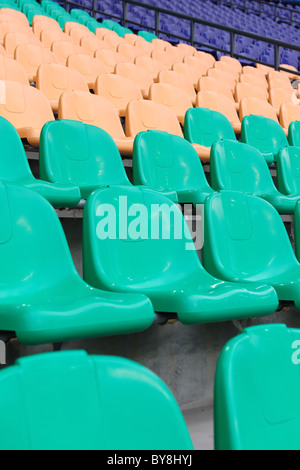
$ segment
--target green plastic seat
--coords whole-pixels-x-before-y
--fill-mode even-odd
[[[147,41],[150,42],[152,42],[153,39],[157,39],[158,38],[156,34],[153,33],[148,31],[141,30],[136,33]]]
[[[272,164],[281,148],[289,146],[289,144],[284,131],[280,125],[280,124],[273,120],[262,116],[252,115],[243,117],[241,131],[241,141],[250,145],[251,145],[260,151],[264,156],[268,164]]]
[[[147,188],[139,187],[115,187],[94,191],[88,199],[84,209],[83,234],[83,265],[84,279],[93,286],[113,291],[143,293],[151,299],[155,311],[176,314],[183,324],[193,324],[264,315],[274,312],[278,305],[278,299],[274,290],[268,286],[230,283],[221,281],[210,275],[203,269],[196,251],[192,238],[182,214],[177,206],[164,196]],[[116,226],[111,224],[116,219]]]
[[[300,121],[293,121],[295,122],[291,122],[288,129],[288,140],[290,145],[293,146],[300,147]]]
[[[90,14],[87,12],[81,9],[72,8],[70,12],[71,17],[77,19],[79,17],[84,16],[88,19],[90,20],[91,18]]]
[[[85,25],[86,25],[89,30],[93,33],[95,33],[97,28],[101,28],[101,24],[96,20],[92,18],[88,21],[87,21]]]
[[[1,415],[0,450],[166,450],[193,450],[192,442],[182,414],[174,397],[168,388],[154,373],[142,366],[129,360],[117,357],[87,355],[86,351],[62,351],[64,352],[41,354],[17,360],[14,366],[5,369],[0,372],[0,411]]]
[[[71,181],[67,181],[66,184],[50,184],[49,182],[37,179],[32,174],[22,142],[14,126],[4,118],[0,117],[0,130],[1,142],[0,147],[1,151],[0,166],[0,180],[22,186],[32,190],[44,197],[55,207],[73,207],[77,205],[81,199],[79,187]]]
[[[1,265],[0,274],[1,289],[0,294],[0,330],[15,331],[19,340],[26,344],[40,344],[89,337],[96,337],[143,330],[151,325],[154,319],[154,314],[150,301],[144,296],[127,296],[100,291],[91,287],[82,280],[74,265],[64,233],[54,209],[44,198],[32,191],[16,185],[0,182],[1,219],[0,250]]]
[[[46,123],[42,130],[40,142],[40,174],[42,178],[52,183],[68,184],[73,183],[80,188],[81,196],[84,200],[88,197],[90,193],[102,186],[119,185],[131,185],[127,177],[119,151],[115,143],[108,133],[97,127],[85,124],[79,121],[65,120],[61,120]]]
[[[171,199],[173,202],[202,204],[207,196],[213,192],[207,182],[202,165],[196,151],[191,144],[181,137],[158,131],[148,131],[139,133],[135,139],[133,151],[133,180],[135,185],[145,185],[152,189],[160,192]]]
[[[249,145],[235,141],[223,140],[214,143],[211,150],[210,166],[211,172],[211,185],[216,191],[223,190],[228,190],[239,191],[261,197],[266,200],[276,208],[279,213],[284,213],[293,214],[297,202],[300,198],[300,194],[288,195],[281,194],[275,186],[266,161],[262,154],[256,149]]]
[[[298,261],[300,261],[300,203],[298,202],[295,209],[294,216],[294,227],[295,245],[295,251]],[[299,301],[299,305],[300,307],[300,303]]]
[[[227,118],[221,113],[204,108],[190,108],[185,115],[184,136],[189,142],[207,147],[211,147],[214,142],[218,140],[227,139],[235,140],[236,137],[231,124]]]
[[[300,420],[300,408],[299,399],[300,385],[299,362],[300,330],[288,328],[284,325],[278,324],[269,324],[247,328],[239,335],[228,342],[222,351],[218,361],[215,379],[215,402],[214,406],[215,436],[215,449],[220,450],[300,450],[299,434]]]
[[[106,19],[102,21],[101,26],[107,29],[109,29],[113,30],[116,26],[120,26],[120,24],[115,21],[111,20],[109,20]]]
[[[298,196],[300,199],[300,167],[299,163],[300,159],[300,148],[292,146],[281,149],[276,159],[277,169],[277,184],[280,191],[284,194]]]
[[[120,26],[122,25],[117,24],[113,29],[120,37],[125,38],[123,37],[127,34],[134,34],[132,30],[126,27]]]
[[[213,275],[225,280],[235,282],[258,283],[272,285],[276,291],[280,300],[285,301],[294,301],[298,303],[300,299],[300,265],[296,258],[283,222],[279,214],[271,204],[261,198],[233,191],[222,191],[206,198],[204,212],[204,234],[203,261],[205,269]]]

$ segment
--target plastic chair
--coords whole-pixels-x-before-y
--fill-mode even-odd
[[[152,77],[149,74],[144,68],[131,63],[118,63],[115,69],[115,73],[120,76],[131,80],[136,83],[140,90],[142,94],[143,98],[148,98],[150,88],[153,83]]]
[[[167,70],[167,68],[163,63],[152,58],[146,57],[137,57],[135,60],[135,64],[140,67],[144,68],[151,76],[154,82],[158,82],[158,77],[160,72],[164,70]]]
[[[252,66],[243,66],[242,71],[243,74],[253,75],[254,76],[261,79],[261,80],[266,82],[266,80],[265,73],[257,68],[256,68]]]
[[[268,73],[268,80],[269,84],[274,79],[280,80],[286,86],[291,85],[291,83],[287,75],[287,74],[277,71],[273,70]]]
[[[282,88],[286,90],[292,91],[296,94],[296,90],[294,89],[289,81],[284,81],[280,79],[276,78],[272,78],[270,79],[269,80],[269,87],[270,89],[275,88]]]
[[[183,52],[187,55],[185,56],[193,56],[197,51],[197,49],[193,46],[188,44],[182,43],[178,43],[177,46],[178,49],[180,49],[180,51],[185,51]]]
[[[102,61],[104,64],[106,68],[109,73],[114,73],[117,65],[122,63],[126,63],[128,62],[127,58],[123,56],[119,53],[115,51],[108,49],[99,49],[95,51],[95,58]]]
[[[4,102],[0,101],[0,115],[9,121],[17,130],[20,137],[26,139],[31,145],[35,146],[39,145],[40,132],[44,124],[49,121],[54,120],[54,117],[47,99],[45,97],[39,90],[30,86],[10,81],[0,81],[0,92]]]
[[[296,104],[298,100],[297,99],[295,93],[292,89],[290,90],[282,88],[271,88],[269,94],[269,100],[271,105],[272,105],[275,110],[277,115],[279,115],[279,113],[281,105],[288,103]]]
[[[200,78],[206,74],[206,72],[195,66],[189,65],[186,63],[175,63],[172,68],[175,72],[179,73],[184,75],[192,81],[194,88],[196,88],[198,84]]]
[[[256,87],[249,83],[243,83],[239,82],[241,83],[237,83],[235,93],[235,98],[238,103],[244,98],[256,98],[265,101],[269,100],[268,99],[264,89]]]
[[[194,56],[203,60],[204,60],[209,63],[211,68],[213,67],[216,60],[212,54],[204,52],[205,51],[196,51],[194,54]]]
[[[159,83],[166,83],[177,87],[182,89],[189,95],[193,105],[197,104],[196,103],[196,94],[195,89],[191,80],[191,79],[182,74],[178,73],[174,71],[164,70],[159,73],[158,78]]]
[[[189,96],[185,91],[180,88],[164,83],[157,83],[150,86],[149,99],[155,102],[169,107],[176,115],[181,125],[184,126],[185,115],[188,109],[193,108],[192,102]]]
[[[77,121],[63,120],[47,123],[42,130],[40,148],[40,176],[45,180],[57,184],[67,184],[74,183],[80,188],[81,196],[85,200],[96,189],[104,186],[119,185],[130,185],[122,161],[120,154],[112,138],[104,131],[94,126],[87,125]]]
[[[49,201],[54,207],[72,207],[77,205],[80,200],[80,193],[79,188],[69,181],[65,184],[52,184],[35,178],[32,174],[22,142],[16,130],[12,124],[4,118],[0,117],[1,150],[2,157],[0,161],[0,180],[21,186],[32,190],[39,194]]]
[[[264,285],[271,285],[276,291],[280,301],[295,301],[299,306],[300,294],[299,286],[300,282],[300,265],[296,258],[283,222],[280,215],[270,203],[259,197],[234,191],[221,191],[210,196],[205,200],[204,215],[204,233],[203,260],[205,269],[213,275],[225,280],[239,283],[244,281],[250,285],[255,282]]]
[[[143,37],[146,41],[151,43],[154,39],[158,39],[156,35],[153,33],[146,31],[141,30],[137,32],[138,36]]]
[[[15,81],[20,83],[24,85],[29,85],[27,75],[24,69],[20,63],[4,55],[0,55],[0,80],[4,80]]]
[[[89,89],[95,89],[97,77],[108,73],[107,72],[105,65],[100,61],[88,55],[82,54],[71,54],[67,60],[67,67],[69,67],[76,70],[84,76],[87,83],[88,83]]]
[[[72,92],[64,92],[60,99],[58,115],[59,119],[67,119],[81,121],[85,123],[99,127],[107,132],[114,140],[119,150],[122,155],[132,155],[133,145],[133,138],[125,136],[118,114],[114,106],[106,99],[90,93],[74,91]]]
[[[22,32],[27,33],[27,32],[31,33],[31,28],[27,25],[22,22],[14,21],[6,21],[4,22],[0,21],[0,42],[3,43],[5,35],[10,32]]]
[[[93,289],[82,280],[74,266],[64,233],[54,209],[45,199],[31,190],[19,186],[1,182],[2,218],[5,218],[5,227],[1,239],[2,265],[1,269],[2,283],[2,294],[0,302],[0,320],[1,330],[15,331],[18,339],[25,344],[41,344],[81,338],[102,336],[142,330],[151,325],[154,318],[153,311],[148,299],[144,297],[125,297],[121,294],[113,295]]]
[[[278,120],[276,112],[272,106],[264,100],[262,100],[255,98],[243,98],[240,102],[239,114],[241,121],[247,116],[253,115],[257,115],[273,120],[278,124]]]
[[[93,38],[96,36],[91,32],[90,32],[88,28],[84,29],[80,28],[72,28],[69,33],[69,35],[73,43],[77,45],[80,45],[83,38],[91,37]]]
[[[209,77],[211,77],[215,79],[224,83],[231,89],[232,93],[234,93],[236,82],[235,78],[230,74],[222,71],[216,68],[212,68],[208,70],[207,75]]]
[[[257,69],[261,71],[265,76],[267,76],[269,72],[274,68],[263,64],[256,63],[256,65],[255,65]]]
[[[234,131],[228,119],[221,113],[204,108],[196,108],[188,110],[185,118],[184,137],[192,144],[197,146],[198,154],[202,161],[209,161],[211,146],[216,140],[227,139],[236,139]]]
[[[0,372],[1,394],[1,409],[3,416],[3,427],[1,433],[1,449],[43,450],[48,449],[55,450],[104,450],[123,449],[132,450],[175,449],[193,450],[192,442],[182,414],[174,397],[168,388],[153,372],[138,364],[123,358],[89,355],[84,351],[65,351],[57,353],[49,353],[18,359],[15,365]],[[19,425],[17,433],[12,424],[18,414]],[[15,404],[11,413],[6,412],[11,403]]]
[[[212,146],[210,158],[211,180],[211,185],[214,190],[218,191],[222,190],[239,191],[252,194],[266,200],[275,207],[280,214],[293,214],[297,202],[300,198],[300,194],[286,195],[279,192],[275,186],[266,162],[264,156],[255,148],[246,144],[235,141],[224,140],[215,142]]]
[[[288,138],[290,145],[300,147],[300,126],[298,120],[291,122],[288,129]]]
[[[28,33],[22,32],[13,32],[15,33],[10,32],[12,33],[7,33],[4,38],[4,47],[6,51],[9,56],[14,57],[14,55],[16,47],[22,44],[30,44],[42,46],[42,44],[36,37],[32,32]]]
[[[207,108],[213,111],[216,111],[224,115],[230,122],[232,126],[235,133],[241,133],[241,125],[236,109],[234,102],[224,95],[208,91],[204,92],[199,92],[197,96],[196,102],[196,106],[202,108]]]
[[[98,190],[91,194],[84,208],[83,239],[84,254],[83,261],[84,279],[93,285],[112,290],[127,292],[142,292],[150,298],[155,311],[160,312],[176,313],[183,324],[193,324],[220,321],[227,319],[250,317],[273,312],[278,304],[277,296],[272,288],[258,284],[249,288],[249,284],[236,284],[223,282],[207,274],[201,264],[187,226],[180,209],[167,198],[159,193],[143,187],[133,188],[121,186]],[[103,237],[100,229],[103,219],[96,214],[104,203],[106,208],[113,206],[118,220],[121,218],[124,235],[119,235],[119,229],[114,237]],[[124,198],[126,198],[129,213],[133,214],[133,210],[143,210],[142,232],[127,234],[128,221],[124,220]],[[160,228],[162,220],[164,231]]]
[[[80,46],[85,50],[85,52],[92,56],[94,56],[95,52],[100,49],[109,48],[109,47],[105,41],[102,41],[95,37],[95,35],[90,35],[86,36],[83,36],[80,42]]]
[[[164,51],[165,47],[169,44],[171,44],[168,41],[157,38],[155,38],[150,42],[154,45],[156,49]]]
[[[109,33],[104,35],[103,38],[104,43],[107,44],[107,47],[117,50],[118,46],[125,43],[126,44],[125,40],[113,31],[112,31]],[[132,36],[134,37],[135,35],[130,34],[127,36]]]
[[[174,64],[178,62],[178,58],[177,60],[173,55],[168,54],[166,51],[158,49],[159,50],[155,50],[151,53],[151,57],[156,60],[163,63],[167,68],[167,69],[171,69],[173,65]]]
[[[9,18],[10,17],[20,22],[22,22],[27,25],[29,25],[28,19],[24,13],[15,9],[8,8],[2,7],[0,13],[1,19]]]
[[[44,48],[50,49],[53,42],[58,41],[69,42],[73,44],[71,39],[70,36],[65,33],[60,29],[55,28],[53,29],[46,29],[41,32],[40,36],[40,40]]]
[[[49,50],[45,48],[39,46],[33,45],[23,45],[18,46],[15,51],[15,58],[24,68],[27,74],[27,81],[36,82],[36,77],[39,66],[46,64],[58,64],[59,62],[56,56]]]
[[[289,127],[292,122],[300,120],[300,108],[299,104],[285,103],[281,105],[279,113],[279,121],[284,130],[287,135],[289,128]],[[296,144],[292,144],[290,145],[294,145]]]
[[[241,71],[239,70],[237,70],[237,68],[232,66],[232,64],[227,63],[223,61],[216,61],[214,64],[214,68],[219,70],[222,72],[233,76],[236,82],[238,81]]]
[[[64,92],[77,90],[78,91],[88,92],[89,90],[85,77],[76,70],[66,67],[60,64],[45,64],[40,66],[37,73],[36,86],[47,98],[53,111],[58,112],[58,103],[61,96]]]
[[[87,32],[88,34],[87,29],[88,29],[85,25],[81,24],[80,23],[76,21],[70,21],[72,20],[65,22],[64,27],[64,32],[69,35],[73,28],[74,29],[81,28],[81,30]]]
[[[71,41],[54,41],[51,46],[51,50],[55,55],[59,61],[61,65],[66,65],[68,57],[72,54],[87,54],[85,50],[82,47],[74,45]]]
[[[300,197],[299,165],[300,152],[298,147],[285,147],[280,150],[276,158],[277,176],[277,185],[280,192],[284,194],[296,196]]]
[[[204,76],[206,75],[208,70],[210,69],[210,65],[205,59],[201,59],[194,56],[186,56],[184,59],[184,63],[193,67],[197,68],[198,71],[201,72],[201,75]]]
[[[140,132],[151,130],[158,130],[167,132],[179,136],[183,136],[181,128],[176,115],[170,108],[164,105],[156,103],[152,101],[144,100],[137,100],[129,103],[126,113],[125,127],[126,129],[126,135],[134,137]]]
[[[52,18],[44,16],[38,15],[33,16],[32,29],[37,38],[40,39],[41,32],[47,29],[57,29],[61,30],[61,29],[57,21]]]
[[[223,349],[218,361],[215,379],[215,398],[214,403],[215,425],[215,450],[294,450],[299,449],[299,441],[298,437],[299,421],[298,402],[299,388],[298,357],[300,333],[298,329],[292,329],[280,324],[269,324],[256,326],[244,329],[241,334],[229,341]]]
[[[136,58],[146,56],[145,50],[136,46],[125,43],[121,43],[118,47],[117,50],[120,54],[127,58],[127,61],[130,62],[134,63]]]
[[[119,37],[117,33],[109,29],[103,27],[99,27],[95,30],[95,34],[96,36],[99,40],[103,40],[103,37],[108,34],[112,34],[116,36],[117,37]]]
[[[131,101],[142,99],[142,94],[139,88],[136,83],[131,80],[118,75],[112,74],[107,74],[98,77],[96,82],[95,93],[111,102],[118,111],[118,112],[121,117],[125,117],[127,106]]]
[[[207,182],[202,165],[196,152],[192,145],[181,137],[158,131],[149,131],[139,133],[135,139],[133,153],[133,181],[135,185],[144,185],[163,194],[174,202],[199,204],[203,204],[206,197],[213,192]]]
[[[256,88],[257,90],[257,88],[264,92],[267,99],[268,99],[268,86],[266,80],[264,80],[260,77],[257,77],[253,75],[247,74],[241,74],[240,77],[240,82],[242,83],[246,83]]]
[[[280,125],[272,119],[269,119],[262,116],[252,115],[244,118],[242,122],[241,137],[241,141],[250,145],[251,145],[260,151],[264,156],[268,164],[274,163],[273,162],[281,148],[288,146],[288,142],[284,132]]]
[[[219,60],[222,64],[223,62],[231,66],[231,68],[236,70],[238,74],[239,73],[242,73],[242,66],[238,59],[228,56],[221,56]]]
[[[235,104],[235,108],[238,109],[239,106],[238,103],[235,103],[232,92],[230,88],[227,84],[220,81],[212,77],[205,76],[207,77],[201,77],[198,83],[198,88],[197,86],[198,91],[210,91],[215,93],[224,95],[228,98]]]

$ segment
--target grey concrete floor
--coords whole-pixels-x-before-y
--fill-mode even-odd
[[[207,408],[202,408],[183,411],[183,414],[190,433],[191,437],[195,450],[214,450],[214,439],[213,416],[213,410],[212,406]]]

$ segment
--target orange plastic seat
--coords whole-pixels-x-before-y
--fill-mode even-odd
[[[42,46],[42,44],[36,37],[32,32],[10,32],[12,33],[7,33],[4,38],[4,47],[8,55],[9,55],[14,58],[14,55],[16,47],[22,44],[29,44]]]
[[[269,72],[267,78],[270,86],[271,81],[275,79],[281,82],[286,86],[291,86],[291,84],[290,80],[287,75],[283,73],[278,71],[273,70]]]
[[[0,55],[0,80],[4,80],[13,81],[20,83],[24,85],[29,85],[29,84],[26,72],[22,66],[17,61],[6,56]]]
[[[73,21],[67,21],[64,25],[64,32],[69,35],[71,30],[74,28],[80,28],[85,31],[87,31],[87,27],[84,25],[80,23]]]
[[[72,28],[69,33],[69,36],[74,44],[79,45],[81,44],[81,40],[85,37],[90,37],[95,38],[95,36],[92,32],[87,29],[87,32],[85,29],[79,28]]]
[[[145,39],[140,36],[134,35],[130,33],[129,34],[125,34],[123,39],[124,39],[125,42],[134,46],[139,38],[140,40],[146,42]]]
[[[234,67],[230,64],[223,61],[216,61],[214,64],[214,68],[220,71],[233,76],[236,82],[238,81],[239,77],[239,76],[241,72],[239,71]]]
[[[155,103],[153,101],[143,100],[138,100],[130,103],[127,108],[125,125],[126,127],[126,135],[134,137],[140,132],[151,130],[157,130],[166,132],[183,137],[183,134],[179,123],[175,113],[168,107],[161,104]]]
[[[67,67],[74,69],[81,73],[85,78],[88,85],[90,89],[94,89],[96,84],[96,80],[98,76],[103,76],[101,75],[107,74],[107,70],[105,66],[101,61],[94,58],[89,55],[81,54],[71,54],[67,60]]]
[[[8,33],[13,32],[23,32],[27,33],[27,32],[31,33],[32,32],[30,27],[24,23],[23,22],[13,21],[6,21],[4,22],[0,21],[0,41],[3,45],[5,35]]]
[[[267,76],[269,72],[274,68],[272,67],[270,67],[262,64],[256,63],[256,68],[262,72],[265,76]]]
[[[70,36],[65,33],[60,29],[46,29],[42,31],[41,30],[40,38],[42,45],[50,50],[52,43],[56,41],[72,42]]]
[[[216,68],[212,68],[208,70],[207,75],[207,76],[215,78],[215,79],[227,84],[233,93],[234,93],[236,84],[236,81],[233,75],[230,74],[220,70]]]
[[[255,98],[243,98],[240,102],[239,114],[241,121],[245,116],[252,115],[259,115],[267,118],[272,119],[277,122],[278,122],[277,116],[275,111],[273,107],[266,101]]]
[[[206,52],[200,51],[196,51],[194,54],[194,56],[201,59],[201,60],[205,60],[210,66],[212,69],[216,60],[212,54]]]
[[[185,56],[193,56],[197,51],[197,49],[193,46],[188,44],[182,43],[178,43],[177,46],[178,49],[182,50],[185,54]]]
[[[137,84],[131,80],[115,74],[107,74],[98,77],[96,82],[95,93],[111,102],[118,111],[118,112],[121,117],[125,117],[127,106],[131,101],[142,99],[142,94]]]
[[[54,29],[61,31],[61,29],[58,23],[54,19],[46,17],[42,17],[45,18],[47,20],[53,20],[53,23],[51,22],[41,20],[34,23],[32,27],[33,32],[38,39],[40,40],[41,36],[41,33],[46,30],[49,29],[53,30]]]
[[[200,71],[203,76],[204,76],[208,73],[207,72],[211,67],[209,63],[204,59],[201,59],[197,57],[193,56],[186,56],[184,59],[184,63],[185,63],[196,68]]]
[[[144,57],[137,57],[135,60],[135,64],[140,67],[144,68],[151,76],[154,82],[157,82],[159,73],[163,70],[168,70],[166,66],[161,62],[152,58],[142,56]],[[129,35],[132,36],[132,34]]]
[[[134,138],[125,136],[118,113],[113,105],[106,99],[90,93],[74,91],[63,93],[59,102],[59,110],[58,115],[59,119],[68,119],[81,121],[87,124],[93,125],[102,129],[109,133],[114,140],[119,150],[122,155],[132,155],[133,145]]]
[[[85,77],[76,70],[72,69],[60,64],[44,64],[39,67],[36,80],[36,86],[47,98],[53,111],[58,111],[58,103],[61,96],[64,92],[77,90],[78,91],[88,92],[89,90]]]
[[[260,89],[264,90],[267,99],[268,97],[268,85],[266,80],[255,76],[250,74],[242,73],[240,76],[240,82],[250,84],[251,86],[260,88]]]
[[[169,69],[171,69],[174,63],[178,62],[178,61],[174,56],[169,54],[163,50],[159,50],[161,49],[157,50],[154,50],[151,54],[151,56],[152,58],[161,62]]]
[[[187,93],[183,89],[164,83],[157,83],[150,86],[149,98],[150,100],[168,107],[175,113],[181,125],[184,126],[185,115],[188,109],[193,107],[191,99]]]
[[[95,35],[93,35],[83,36],[80,42],[81,47],[89,54],[94,57],[95,51],[96,51],[100,49],[101,50],[109,47],[106,42],[102,40],[102,41],[98,39]]]
[[[235,102],[232,92],[229,86],[225,83],[212,77],[205,76],[205,77],[200,78],[197,89],[202,92],[209,91],[224,95],[234,103],[237,110],[238,110],[239,104]]]
[[[153,39],[151,43],[152,43],[154,47],[158,50],[164,51],[166,46],[171,44],[169,42],[158,38],[154,38],[156,39]]]
[[[9,121],[17,130],[20,137],[27,140],[32,146],[38,146],[39,144],[41,130],[46,122],[54,120],[54,117],[47,99],[40,91],[33,87],[10,81],[0,81],[1,96],[0,105],[0,115]]]
[[[190,78],[184,75],[174,71],[165,70],[160,72],[158,78],[159,83],[167,83],[176,87],[178,87],[184,90],[189,96],[194,106],[196,103],[196,92],[192,82]]]
[[[10,17],[14,19],[14,21],[17,21],[22,22],[27,25],[29,25],[28,19],[27,19],[26,15],[22,12],[14,9],[6,8],[1,8],[0,13],[0,20],[3,20]]]
[[[281,64],[281,67],[283,67],[290,70],[290,72],[287,72],[282,70],[281,73],[286,74],[290,80],[299,80],[299,75],[292,73],[294,72],[298,72],[297,68],[293,66],[286,64]]]
[[[197,107],[210,109],[212,111],[216,111],[224,115],[230,122],[235,133],[241,133],[241,123],[238,116],[235,105],[227,96],[220,94],[212,92],[207,91],[205,92],[199,92],[197,96],[196,105]]]
[[[137,46],[135,46],[125,43],[121,43],[117,48],[117,52],[121,53],[124,57],[126,57],[128,62],[130,62],[134,63],[136,58],[145,56],[145,51]]]
[[[27,81],[34,82],[36,81],[36,77],[37,71],[40,65],[45,64],[58,64],[59,62],[56,56],[49,50],[40,46],[36,45],[28,45],[22,44],[17,47],[15,51],[15,59],[22,65],[25,70],[27,74]]]
[[[107,49],[97,49],[95,53],[95,58],[102,61],[105,65],[106,68],[109,73],[114,73],[117,65],[123,63],[127,63],[128,59],[121,54],[113,50]]]
[[[144,52],[144,56],[147,57],[151,57],[152,52],[155,50],[155,46],[153,46],[153,44],[147,41],[143,38],[137,35],[133,45],[143,50]],[[136,35],[129,34],[129,36],[134,36]]]
[[[174,62],[182,62],[186,54],[184,50],[170,44],[169,44],[165,46],[164,50],[166,53],[174,58]]]
[[[220,59],[221,64],[223,62],[230,65],[233,68],[239,73],[242,73],[242,66],[238,59],[228,56],[221,56]]]
[[[297,104],[299,103],[296,96],[295,92],[296,91],[292,89],[278,88],[271,88],[269,92],[269,101],[275,110],[277,115],[279,115],[280,106],[283,104],[288,103]]]
[[[199,68],[195,66],[189,65],[185,63],[175,63],[172,68],[175,72],[180,73],[184,75],[192,81],[194,88],[196,88],[201,77],[206,75],[206,71],[202,70]]]
[[[267,101],[267,97],[264,88],[259,88],[252,85],[248,83],[243,83],[239,82],[236,86],[235,95],[236,102],[238,103],[244,98],[252,97]]]
[[[150,87],[153,83],[152,77],[150,75],[143,67],[140,67],[135,64],[129,63],[119,63],[114,70],[116,74],[129,79],[135,82],[139,88],[144,98],[148,98],[149,92]]]
[[[42,23],[45,25],[48,25],[48,28],[52,28],[52,29],[60,27],[58,22],[53,18],[42,15],[34,15],[32,21],[32,26],[34,33],[35,31],[36,25]]]
[[[116,34],[112,31],[111,32],[104,35],[102,39],[107,46],[107,47],[117,50],[118,46],[122,44],[126,44],[126,41],[121,37]],[[130,34],[130,36],[135,36],[131,34]]]
[[[288,130],[290,123],[296,121],[300,121],[300,108],[299,104],[285,103],[281,105],[279,115],[279,121],[286,133],[286,135],[288,134]]]
[[[83,48],[72,43],[72,41],[54,41],[51,46],[51,50],[55,55],[61,64],[66,65],[68,57],[72,54],[87,54],[87,52]]]
[[[110,30],[106,28],[100,28],[102,27],[95,29],[95,34],[98,39],[101,40],[102,40],[105,35],[108,34],[112,34],[116,36],[116,37],[120,37],[119,36],[115,31]]]
[[[257,68],[255,67],[249,66],[245,66],[242,68],[242,72],[243,74],[245,73],[249,75],[253,75],[262,79],[263,80],[265,80],[265,73]]]

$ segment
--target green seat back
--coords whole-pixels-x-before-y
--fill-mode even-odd
[[[192,108],[187,111],[185,118],[184,137],[190,142],[199,144],[210,148],[214,141],[225,139],[230,139],[235,140],[235,134],[229,120],[223,115],[221,113],[204,108]]]
[[[143,366],[123,358],[104,356],[88,356],[85,351],[69,351],[65,352],[42,354],[20,359],[14,365],[0,372],[0,409],[1,417],[0,440],[0,449],[45,450],[113,450],[192,449],[192,443],[184,420],[176,401],[168,388],[157,376]]]
[[[272,154],[274,159],[275,158],[280,149],[289,145],[285,134],[280,124],[273,120],[262,116],[252,115],[244,117],[242,121],[241,134],[241,141],[254,147],[264,154]]]
[[[79,17],[84,16],[88,19],[91,19],[91,17],[89,13],[81,9],[72,8],[70,12],[71,16],[76,19]]]
[[[139,36],[143,37],[146,41],[150,42],[154,39],[157,39],[157,35],[153,33],[148,31],[147,31],[142,30],[138,31],[138,36]]]
[[[300,147],[300,121],[295,121],[290,123],[288,131],[288,139],[291,146],[293,146]]]
[[[281,149],[276,159],[277,167],[277,183],[279,191],[283,193],[283,194],[300,195],[300,148],[292,146]]]
[[[196,151],[186,140],[181,137],[158,131],[149,131],[139,133],[135,139],[133,153],[133,178],[134,184],[138,184],[145,185],[155,190],[176,190],[174,191],[202,189],[209,192],[211,189],[208,184],[204,173],[202,165]]]
[[[280,285],[281,300],[295,300],[284,296],[285,282],[286,273],[294,269],[293,281],[290,286],[291,279],[287,280],[290,290],[294,283],[296,290],[299,279],[299,265],[293,251],[287,232],[279,214],[269,203],[260,198],[254,196],[232,191],[222,191],[207,198],[205,202],[204,240],[203,255],[204,266],[207,271],[219,278],[234,281],[252,281]]]
[[[296,256],[299,262],[300,262],[300,200],[296,205],[294,215],[294,225],[295,245],[295,250]]]
[[[226,190],[241,191],[247,193],[252,193],[258,195],[264,195],[278,191],[275,186],[265,159],[259,151],[251,146],[237,141],[225,140],[214,142],[211,151],[210,159],[211,179],[211,186],[216,190]]]
[[[80,187],[82,197],[85,198],[97,187],[109,185],[130,185],[117,147],[112,138],[106,132],[99,128],[94,126],[88,125],[78,121],[66,120],[58,120],[51,123],[49,122],[43,127],[40,142],[40,174],[41,178],[54,183],[68,183],[76,181],[76,185]]]
[[[220,450],[299,450],[300,404],[299,400],[300,382],[300,330],[288,328],[284,325],[276,324],[269,324],[247,328],[239,335],[228,342],[224,348],[218,360],[215,382],[215,449]]]

